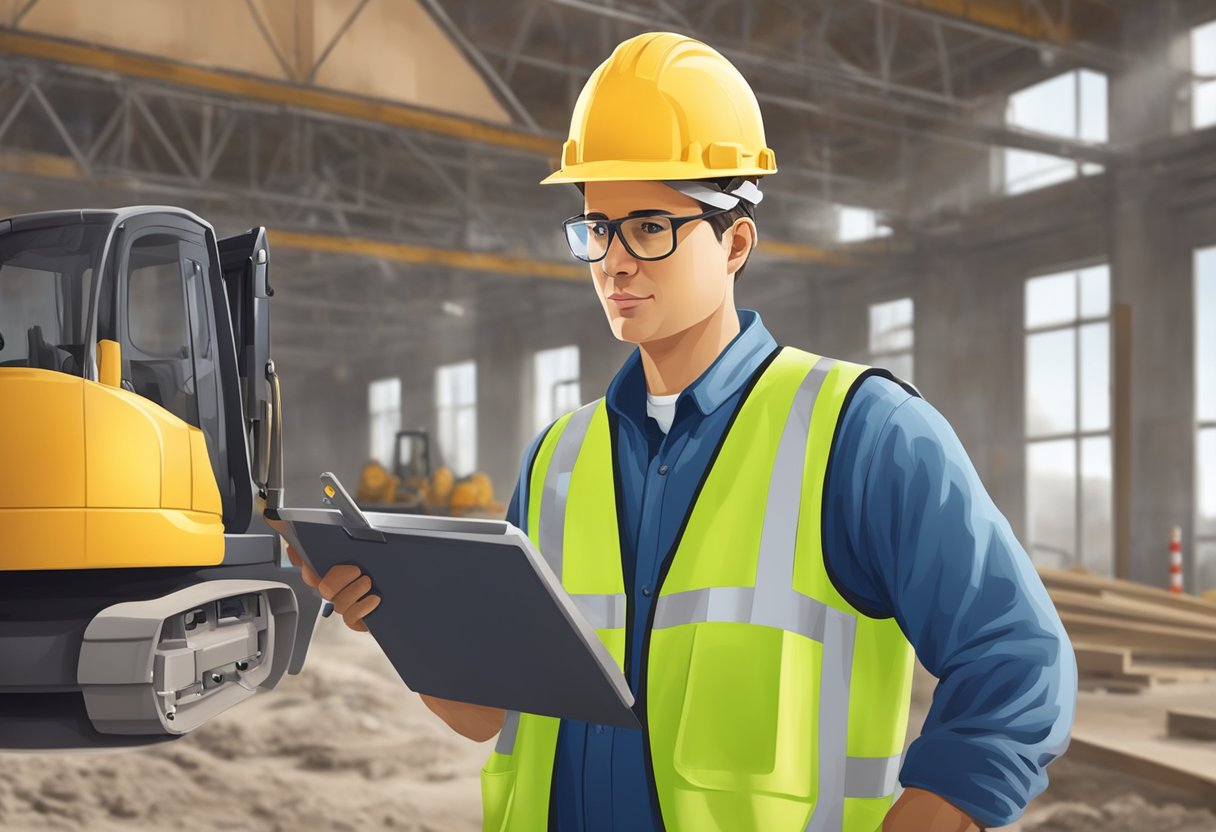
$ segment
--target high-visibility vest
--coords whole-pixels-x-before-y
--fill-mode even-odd
[[[894,620],[870,618],[851,606],[833,586],[823,562],[821,514],[828,458],[845,401],[868,368],[785,348],[766,367],[747,393],[702,483],[659,585],[643,649],[639,690],[648,783],[666,829],[676,832],[876,832],[893,801],[908,715],[914,653]],[[559,418],[536,451],[527,499],[529,536],[618,663],[624,668],[626,622],[631,611],[622,574],[611,438],[603,399]],[[559,719],[509,711],[496,747],[482,771],[484,832],[532,832],[547,829]]]

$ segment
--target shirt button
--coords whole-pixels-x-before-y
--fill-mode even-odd
[[[659,467],[658,472],[661,475],[666,475],[669,469],[667,465],[665,463]]]
[[[649,597],[651,594],[651,590],[648,584],[644,584],[641,589],[643,595]]]

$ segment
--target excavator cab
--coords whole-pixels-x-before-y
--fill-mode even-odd
[[[0,596],[0,749],[99,748],[173,740],[302,666],[322,602],[280,554],[279,540],[260,517],[282,506],[281,411],[277,376],[270,358],[268,248],[263,228],[219,241],[209,223],[180,208],[146,206],[109,211],[64,211],[19,216],[0,221]]]

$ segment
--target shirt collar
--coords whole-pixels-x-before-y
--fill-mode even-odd
[[[703,416],[708,416],[740,390],[778,345],[754,310],[738,309],[740,331],[704,372],[681,393],[677,403],[678,409],[685,398],[691,398]],[[646,385],[640,351],[635,349],[613,379],[606,393],[606,404],[619,415],[629,418],[640,427],[646,423]]]

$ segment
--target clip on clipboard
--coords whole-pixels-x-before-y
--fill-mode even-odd
[[[289,530],[289,540],[319,575],[340,564],[353,564],[372,578],[372,593],[382,596],[381,604],[363,620],[406,685],[417,692],[463,702],[629,728],[639,728],[629,685],[611,655],[526,535],[508,522],[361,511],[332,473],[322,475],[324,500],[332,509],[283,509],[280,513]]]

